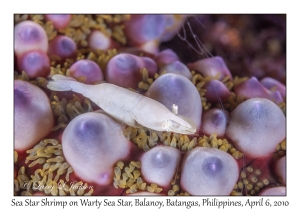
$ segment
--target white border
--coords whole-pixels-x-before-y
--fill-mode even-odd
[[[3,76],[0,85],[1,96],[2,100],[1,107],[1,124],[0,131],[5,134],[1,136],[2,145],[1,159],[1,197],[0,201],[3,209],[11,208],[11,199],[23,200],[26,198],[13,197],[13,183],[12,183],[13,171],[13,111],[13,13],[48,13],[52,12],[61,13],[161,13],[206,13],[283,13],[287,13],[287,119],[288,173],[287,182],[288,196],[283,198],[271,197],[272,201],[280,200],[289,201],[290,204],[288,208],[294,209],[298,209],[300,205],[299,192],[299,181],[298,177],[300,173],[299,166],[299,142],[297,132],[299,129],[299,123],[297,119],[299,115],[299,78],[299,40],[299,13],[296,8],[299,8],[290,1],[273,1],[269,0],[235,1],[172,1],[168,2],[160,1],[119,1],[66,1],[56,0],[48,1],[27,0],[23,1],[1,1],[0,5],[1,11],[0,22],[1,20],[1,67],[0,71]],[[49,197],[49,199],[72,201],[79,198],[69,197]],[[230,200],[240,200],[246,203],[247,197],[230,197]],[[180,200],[199,200],[203,197],[196,197],[190,198],[180,197]],[[169,197],[155,197],[155,200],[165,200]],[[98,199],[102,200],[108,197],[91,197],[91,199]],[[228,197],[217,197],[217,199],[227,201]],[[110,197],[108,199],[117,201],[118,197]],[[34,200],[41,200],[42,198],[33,197]],[[262,209],[265,207],[258,207],[252,209]],[[98,209],[95,206],[88,209]],[[82,207],[71,207],[78,209],[82,209]],[[209,209],[217,209],[217,207],[212,207]],[[133,200],[136,198],[126,198],[127,199]],[[251,200],[259,200],[252,197]],[[54,207],[43,207],[49,209]],[[177,207],[171,207],[173,208],[180,209]]]

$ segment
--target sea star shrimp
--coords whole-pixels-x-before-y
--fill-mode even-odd
[[[196,131],[196,126],[193,121],[185,117],[172,113],[170,110],[160,103],[152,99],[118,86],[112,84],[106,83],[95,85],[88,85],[78,82],[72,78],[59,75],[55,75],[52,77],[53,81],[49,81],[47,87],[52,90],[57,91],[73,91],[81,94],[90,99],[111,116],[120,121],[123,122],[129,126],[136,127],[143,126],[156,131],[169,131],[184,134],[194,134]]]

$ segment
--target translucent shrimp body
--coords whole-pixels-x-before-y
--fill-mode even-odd
[[[47,87],[52,90],[57,91],[73,91],[81,94],[90,99],[111,116],[120,121],[130,126],[135,127],[143,126],[156,131],[169,131],[184,134],[194,134],[196,131],[196,124],[191,120],[182,116],[174,114],[162,104],[154,100],[131,91],[112,84],[106,83],[95,85],[88,85],[78,82],[74,79],[60,75],[55,75],[52,77],[53,81],[49,81]]]

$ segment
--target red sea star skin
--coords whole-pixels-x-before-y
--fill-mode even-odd
[[[57,29],[62,29],[66,27],[67,27],[67,26],[71,20],[71,15],[69,14],[49,14],[44,16],[47,18],[45,19],[52,22],[53,26]]]
[[[72,166],[77,176],[83,180],[101,185],[107,185],[111,183],[113,179],[113,166],[118,160],[126,158],[130,153],[130,142],[124,137],[122,125],[103,113],[92,112],[80,115],[75,118],[69,123],[64,132],[62,138],[62,145],[65,157],[70,165]]]
[[[86,84],[95,84],[100,82],[103,81],[104,77],[102,71],[99,66],[98,64],[97,64],[93,61],[85,59],[84,59],[76,61],[70,68],[70,70],[69,72],[71,77],[72,77],[78,80],[79,81],[81,81]]]
[[[62,35],[59,35],[49,42],[49,51],[48,53],[51,57],[51,55],[55,55],[59,56],[62,60],[61,62],[65,61],[66,58],[75,59],[76,57],[77,51],[77,47],[75,42],[70,38],[66,36]]]
[[[192,82],[185,77],[179,74],[168,73],[161,76],[156,80],[152,84],[148,90],[145,95],[161,103],[166,106],[170,110],[172,110],[172,105],[174,104],[178,106],[178,114],[189,118],[195,122],[197,130],[199,130],[201,125],[201,119],[202,109],[201,100],[198,92]]]
[[[182,188],[192,195],[228,195],[232,192],[233,187],[237,180],[239,175],[239,171],[237,163],[235,159],[230,155],[220,150],[211,148],[198,147],[186,153],[185,152],[182,162],[182,166],[181,177],[180,181]]]
[[[50,102],[48,98],[44,92],[38,87],[27,82],[19,80],[15,80],[14,85],[14,125],[14,142],[15,150],[19,151],[23,151],[29,149],[36,144],[43,138],[50,133],[52,126],[53,128],[54,120],[53,115],[50,106]]]
[[[46,53],[40,50],[33,50],[25,52],[22,55],[18,56],[17,60],[18,62],[18,69],[20,72],[25,71],[28,76],[30,79],[34,79],[38,77],[47,77],[50,72],[50,61]]]
[[[27,20],[29,21],[24,21],[19,23],[15,26],[14,47],[14,51],[17,56],[17,57],[24,53],[25,52],[32,50],[40,50],[44,52],[47,52],[48,48],[48,39],[45,30],[38,24],[32,21]]]

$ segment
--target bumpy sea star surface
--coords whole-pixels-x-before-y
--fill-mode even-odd
[[[25,15],[15,15],[14,51],[15,55],[14,106],[15,113],[14,118],[14,195],[191,195],[286,195],[286,126],[285,108],[286,104],[285,67],[285,15],[85,15]],[[144,96],[150,98],[151,105],[143,103]],[[168,110],[157,114],[158,106]],[[176,116],[162,122],[165,116]]]

